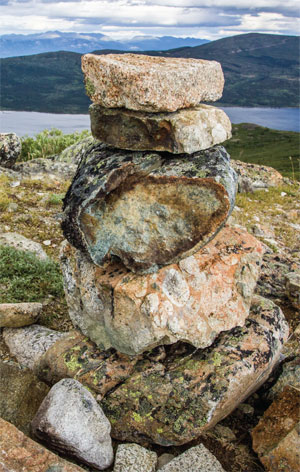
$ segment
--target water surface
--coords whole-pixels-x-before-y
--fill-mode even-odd
[[[0,111],[0,132],[14,132],[20,136],[28,135],[33,136],[45,129],[57,128],[62,130],[66,134],[90,128],[89,114],[54,114],[34,112],[18,111]],[[300,132],[300,110],[297,108],[255,108],[233,107],[223,107],[223,110],[226,112],[233,123],[239,123],[243,122],[252,123],[279,130],[295,131]]]

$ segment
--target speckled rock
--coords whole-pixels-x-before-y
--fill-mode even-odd
[[[283,184],[283,178],[281,174],[273,168],[266,166],[250,163],[243,162],[238,160],[232,160],[231,164],[234,169],[237,173],[238,177],[238,190],[240,193],[258,190],[270,187],[278,186]]]
[[[298,310],[300,310],[300,272],[291,272],[286,275],[286,293],[293,306]]]
[[[0,327],[4,327],[15,328],[26,326],[35,323],[41,312],[43,307],[42,303],[7,303],[3,304],[0,304]]]
[[[173,112],[181,108],[187,108],[206,101],[215,101],[222,97],[224,79],[221,66],[218,62],[199,59],[168,58],[131,54],[117,54],[101,55],[87,54],[82,57],[82,69],[85,75],[86,90],[92,101],[97,103],[107,108],[123,108],[153,112],[166,111]]]
[[[124,109],[109,109],[93,103],[90,108],[91,126],[93,136],[106,143],[122,149],[135,150],[146,150],[167,151],[175,154],[186,153],[191,154],[200,150],[206,149],[223,142],[231,137],[231,124],[229,119],[222,109],[202,104],[192,108],[180,110],[174,113],[151,113],[131,111]]]
[[[0,468],[1,472],[85,472],[82,468],[63,459],[51,452],[47,449],[26,436],[13,425],[0,418]]]
[[[299,419],[300,403],[300,393],[299,389],[287,386],[277,399],[270,406],[252,432],[253,448],[257,453],[266,470],[270,472],[286,471],[295,472],[299,471],[300,457],[300,423]]]
[[[32,432],[36,437],[50,445],[54,450],[75,457],[90,466],[102,470],[107,468],[113,463],[113,453],[112,444],[110,436],[110,424],[100,407],[90,392],[77,381],[72,379],[63,379],[52,387],[49,393],[42,403],[35,417],[32,422]]]
[[[107,349],[113,347],[124,354],[135,355],[161,344],[171,344],[181,340],[200,348],[208,347],[220,332],[234,327],[243,325],[248,314],[252,296],[259,273],[259,267],[263,252],[261,243],[245,231],[226,227],[207,246],[192,256],[181,260],[178,264],[168,265],[154,274],[141,275],[128,272],[122,264],[114,262],[108,263],[101,268],[92,263],[78,250],[73,249],[68,243],[63,246],[61,256],[61,264],[70,318],[74,324],[100,347]]]
[[[31,325],[31,326],[19,328],[4,328],[3,333],[3,337],[12,355],[16,357],[19,363],[23,366],[33,369],[36,363],[38,363],[40,358],[50,347],[53,344],[59,339],[65,336],[65,334],[47,328],[39,325]]]
[[[160,469],[159,468],[160,472],[216,472],[225,472],[223,468],[219,462],[211,452],[202,444],[191,448],[186,451],[182,454],[178,456],[171,461]]]
[[[119,444],[116,454],[113,472],[156,472],[157,454],[142,447],[136,444]]]
[[[49,391],[49,387],[44,383],[38,380],[31,370],[22,368],[18,364],[11,362],[5,362],[0,361],[0,417],[5,420],[11,422],[23,432],[28,435],[30,431],[30,423],[37,411],[42,401]]]
[[[217,147],[188,156],[141,152],[121,151],[103,144],[99,144],[90,149],[82,159],[73,182],[66,195],[64,202],[64,219],[62,224],[63,232],[71,244],[89,254],[94,263],[101,266],[109,257],[116,256],[132,271],[142,273],[153,272],[166,265],[193,254],[214,237],[224,224],[230,213],[234,204],[236,187],[236,176],[229,163],[229,156],[223,147]]]
[[[45,180],[45,175],[49,182],[50,181],[64,181],[67,179],[72,179],[76,172],[77,164],[72,162],[54,161],[50,159],[46,158],[38,158],[25,162],[20,162],[15,165],[15,170],[21,174],[22,178],[29,178],[33,180]]]
[[[14,133],[0,133],[0,166],[7,168],[12,168],[14,165],[21,152],[21,141],[19,137]]]
[[[6,232],[4,233],[0,233],[0,244],[6,246],[11,247],[18,250],[32,252],[38,259],[43,260],[47,260],[48,256],[40,244],[25,237],[20,234],[13,232]]]
[[[220,335],[214,345],[204,350],[197,350],[182,344],[180,350],[172,360],[172,349],[177,349],[174,345],[166,358],[149,365],[140,366],[138,371],[102,399],[101,404],[112,425],[112,436],[117,439],[142,443],[148,440],[164,446],[184,444],[198,437],[204,431],[212,427],[231,412],[234,408],[260,386],[268,377],[279,358],[281,349],[288,336],[288,327],[280,308],[271,302],[260,297],[255,297],[250,315],[243,328],[236,328]]]

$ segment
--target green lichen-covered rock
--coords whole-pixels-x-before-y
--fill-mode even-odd
[[[203,350],[195,350],[183,345],[181,353],[174,358],[170,355],[164,360],[153,364],[136,373],[103,399],[102,406],[112,425],[112,436],[120,440],[139,442],[150,441],[164,446],[184,444],[196,438],[204,431],[213,426],[232,411],[236,406],[254,391],[266,380],[279,357],[282,345],[288,336],[288,327],[280,308],[273,303],[256,296],[253,302],[251,314],[244,328],[236,328],[228,332],[223,333],[213,345]]]
[[[279,358],[282,346],[288,336],[288,327],[281,310],[272,302],[256,295],[253,301],[249,318],[244,327],[235,328],[220,335],[212,346],[205,349],[197,349],[185,343],[177,343],[170,346],[160,346],[139,356],[125,356],[112,349],[102,351],[77,332],[73,332],[53,345],[40,360],[38,376],[50,383],[55,383],[65,377],[75,378],[88,388],[97,398],[112,426],[112,436],[122,441],[129,441],[143,444],[148,441],[165,446],[182,444],[193,440],[212,427],[228,414],[266,380]]]
[[[87,253],[96,265],[100,265],[112,256],[117,256],[131,271],[144,273],[157,271],[161,267],[177,261],[194,253],[211,240],[224,224],[234,205],[236,186],[236,174],[230,166],[230,159],[224,148],[216,147],[190,155],[182,154],[175,157],[167,153],[133,152],[116,149],[103,144],[99,144],[89,148],[82,158],[74,179],[64,201],[64,218],[62,226],[66,238],[77,248]]]
[[[70,146],[65,149],[58,155],[51,158],[57,162],[63,162],[78,165],[82,157],[87,150],[90,146],[95,144],[96,140],[91,136],[89,136]]]

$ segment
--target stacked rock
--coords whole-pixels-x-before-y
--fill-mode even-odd
[[[199,103],[203,101],[217,101],[222,95],[224,79],[220,64],[214,61],[154,57],[130,54],[99,56],[88,54],[83,57],[82,67],[86,77],[86,90],[95,104],[90,108],[92,134],[100,140],[122,149],[167,151],[173,153],[193,153],[223,142],[231,136],[231,124],[226,114],[220,109]]]
[[[91,127],[94,136],[105,142],[90,147],[80,162],[76,175],[65,199],[63,231],[70,244],[65,245],[62,252],[62,262],[67,300],[72,321],[101,348],[114,348],[126,354],[135,355],[163,344],[171,344],[181,340],[201,349],[211,345],[220,332],[243,325],[248,314],[253,290],[258,276],[262,247],[256,239],[228,228],[217,234],[224,225],[234,205],[236,186],[236,174],[230,166],[230,158],[223,147],[213,146],[230,137],[231,124],[224,112],[208,105],[196,105],[201,101],[218,99],[222,94],[224,80],[220,65],[216,62],[188,59],[169,59],[128,54],[99,56],[89,54],[83,57],[86,86],[94,103],[91,107]]]

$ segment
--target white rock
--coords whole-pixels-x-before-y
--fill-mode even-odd
[[[77,458],[92,467],[103,470],[109,467],[113,461],[113,452],[110,434],[111,427],[109,422],[102,410],[90,392],[79,382],[73,379],[63,379],[52,387],[49,393],[42,403],[35,417],[32,422],[32,431],[35,436],[47,442],[52,448]]]
[[[158,470],[161,472],[225,472],[221,465],[212,453],[201,444],[197,446],[192,448],[191,448],[171,461],[160,469]]]
[[[38,362],[40,357],[59,339],[66,335],[39,325],[34,324],[30,326],[21,328],[5,328],[3,331],[3,337],[6,344],[7,344],[12,355],[14,355],[22,366],[33,369]]]
[[[157,458],[157,454],[142,447],[136,444],[122,444],[118,446],[118,447],[115,459],[115,463],[114,467],[113,472],[153,472],[156,470]]]

